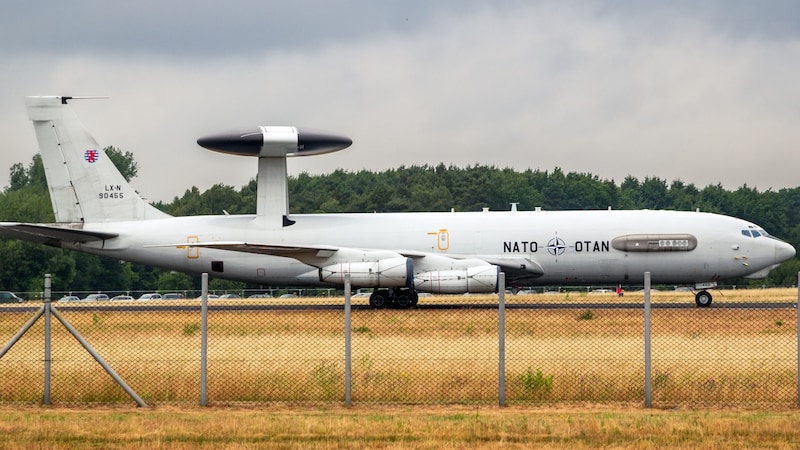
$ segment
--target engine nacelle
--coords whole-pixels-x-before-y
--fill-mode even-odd
[[[485,264],[464,269],[433,271],[416,274],[414,281],[416,290],[423,292],[428,292],[436,294],[490,293],[497,292],[499,280],[499,266]]]
[[[408,258],[402,257],[387,258],[376,261],[354,262],[346,262],[329,265],[319,269],[319,277],[320,281],[343,285],[345,280],[345,274],[350,274],[352,287],[400,287],[409,286],[413,276],[413,262]]]

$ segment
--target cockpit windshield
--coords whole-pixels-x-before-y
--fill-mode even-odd
[[[748,237],[757,238],[762,236],[767,237],[772,237],[765,230],[751,226],[746,229],[741,230],[742,235]]]

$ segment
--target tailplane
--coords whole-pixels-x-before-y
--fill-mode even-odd
[[[26,104],[29,117],[33,122],[42,158],[56,220],[60,223],[86,223],[164,218],[169,216],[143,200],[129,184],[93,138],[85,129],[68,103],[73,97],[48,96],[44,97],[26,97]]]

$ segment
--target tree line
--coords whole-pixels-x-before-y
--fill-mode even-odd
[[[728,191],[719,184],[700,187],[677,180],[668,182],[655,176],[641,180],[629,175],[620,184],[588,173],[565,172],[561,169],[520,171],[485,165],[462,167],[440,164],[402,167],[377,172],[336,170],[328,174],[290,176],[288,182],[290,213],[449,211],[507,210],[516,202],[518,210],[531,210],[538,207],[548,210],[597,209],[649,209],[698,210],[731,215],[756,223],[800,249],[800,187],[762,191],[746,185]],[[61,290],[89,291],[102,289],[107,291],[146,290],[175,291],[199,289],[199,277],[86,254],[9,239],[0,239],[0,290],[41,291],[43,273],[53,274],[53,286]],[[0,195],[0,221],[27,222],[50,222],[54,219],[41,158],[37,153],[28,166],[18,163],[10,168],[9,184]],[[169,202],[157,202],[153,205],[169,214],[177,216],[215,214],[255,214],[257,181],[252,179],[240,189],[219,183],[202,192],[193,186]],[[796,258],[775,269],[766,280],[735,280],[728,283],[739,285],[795,285],[800,261]],[[105,151],[128,181],[138,175],[138,166],[131,153],[108,146]],[[210,286],[215,289],[238,289],[259,287],[213,278]]]

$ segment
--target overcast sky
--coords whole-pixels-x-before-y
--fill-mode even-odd
[[[170,201],[194,185],[204,190],[219,182],[238,188],[256,175],[256,159],[212,153],[196,145],[197,137],[228,129],[264,125],[292,125],[341,133],[354,139],[353,146],[337,153],[289,160],[290,173],[371,170],[426,164],[474,165],[586,172],[620,183],[628,174],[641,179],[650,176],[703,186],[720,183],[729,190],[745,185],[763,190],[800,186],[800,1],[679,1],[659,2],[611,1],[231,1],[8,1],[0,5],[0,186],[7,186],[10,165],[20,162],[27,166],[38,149],[24,106],[25,95],[107,95],[110,99],[74,103],[80,118],[102,146],[112,145],[133,153],[140,169],[133,185],[148,199]]]

